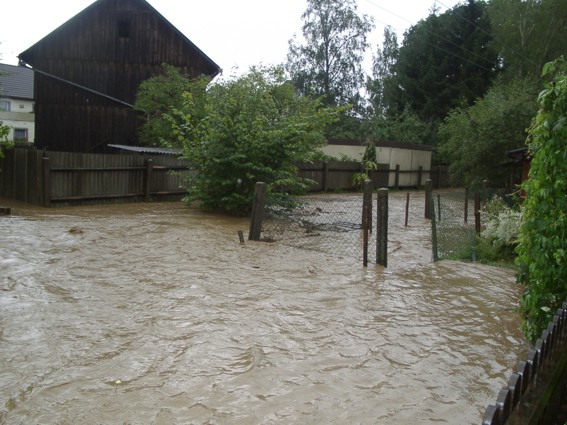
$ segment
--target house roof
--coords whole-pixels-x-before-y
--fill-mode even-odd
[[[34,71],[26,67],[4,64],[0,64],[0,97],[6,97],[18,99],[30,100],[34,100]]]
[[[110,0],[97,0],[49,34],[18,55],[19,59],[32,66],[33,66],[37,56],[41,55],[42,48],[42,44],[52,38],[54,38],[67,27],[72,26],[74,21],[81,17],[89,14],[91,10],[101,6]],[[145,0],[137,0],[141,7],[142,7],[154,14],[176,33],[184,42],[201,55],[201,57],[215,70],[213,78],[221,72],[221,68],[172,24],[151,5]]]
[[[113,148],[139,153],[152,154],[175,155],[182,155],[182,149],[172,148],[151,147],[135,146],[131,146],[115,144],[109,144],[108,146]]]

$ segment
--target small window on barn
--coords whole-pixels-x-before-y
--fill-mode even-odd
[[[11,110],[11,108],[10,101],[4,100],[0,100],[0,111],[10,112]]]
[[[130,17],[119,17],[117,21],[117,33],[119,38],[121,38],[125,39],[130,37],[131,27],[131,22],[129,18]]]
[[[14,141],[27,142],[28,140],[28,130],[24,128],[14,128]]]

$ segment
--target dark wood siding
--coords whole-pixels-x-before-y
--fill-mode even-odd
[[[132,145],[137,144],[138,117],[127,104],[133,104],[137,90],[141,82],[161,72],[161,65],[166,62],[178,68],[192,78],[202,74],[213,76],[219,71],[219,67],[185,37],[144,0],[99,0],[19,56],[37,70],[35,82],[36,98],[36,145],[41,148],[78,152],[106,152],[105,145],[110,143]]]

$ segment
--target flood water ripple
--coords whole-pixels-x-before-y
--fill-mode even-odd
[[[237,231],[248,229],[246,220],[206,214],[179,204],[131,204],[52,209],[14,208],[14,215],[0,218],[0,424],[11,424],[477,424],[526,349],[515,310],[519,293],[512,271],[475,264],[422,261],[428,257],[427,230],[419,220],[406,233],[392,225],[395,251],[388,269],[372,266],[364,269],[358,260],[259,242],[239,243]]]

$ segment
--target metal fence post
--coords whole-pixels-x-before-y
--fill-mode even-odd
[[[260,240],[261,236],[262,227],[262,223],[264,215],[265,200],[266,190],[267,185],[263,182],[257,182],[255,186],[255,190],[254,194],[252,210],[251,215],[251,220],[249,234],[249,240]]]
[[[372,182],[369,180],[365,180],[363,183],[363,199],[362,218],[363,240],[363,266],[367,268],[368,260],[368,250],[369,234],[372,230]]]
[[[372,201],[373,185],[371,180],[365,180],[363,183],[363,209],[368,206],[370,207],[368,210],[368,226],[369,232],[372,232],[373,227],[372,224]],[[364,224],[364,211],[363,214],[363,219],[362,223]]]
[[[388,188],[382,188],[378,190],[377,197],[377,226],[376,249],[376,263],[385,267],[387,267],[387,248],[388,226]]]

